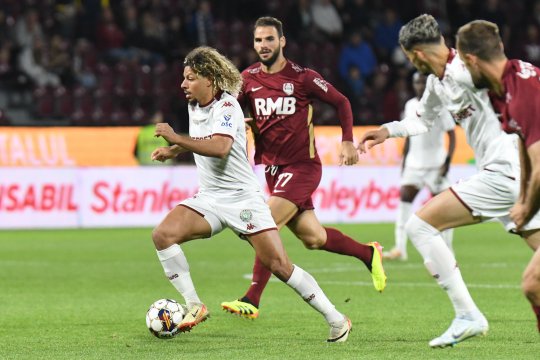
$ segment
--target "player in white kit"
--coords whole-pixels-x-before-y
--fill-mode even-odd
[[[441,112],[441,121],[435,123],[429,132],[407,138],[405,143],[401,177],[400,199],[395,227],[395,246],[389,251],[383,253],[384,258],[392,260],[400,260],[404,261],[408,259],[407,246],[407,236],[405,230],[405,225],[412,213],[413,202],[420,190],[426,186],[433,196],[445,190],[451,185],[447,176],[450,164],[455,147],[455,134],[454,130],[455,124],[449,112]],[[404,108],[404,118],[415,116],[417,107],[425,89],[427,76],[416,71],[413,75],[413,88],[416,96],[407,101]],[[441,233],[447,245],[452,249],[453,229],[447,229]],[[444,134],[448,134],[448,150],[444,149]]]
[[[448,110],[465,131],[467,140],[474,151],[479,172],[467,180],[458,183],[435,197],[410,218],[406,225],[407,234],[423,258],[427,269],[446,292],[454,307],[455,318],[449,328],[440,336],[430,341],[430,347],[440,347],[451,346],[473,336],[486,334],[488,330],[487,320],[477,307],[467,289],[454,256],[441,237],[441,230],[478,223],[493,218],[500,220],[508,231],[516,228],[509,218],[509,211],[518,198],[520,171],[516,136],[503,133],[486,92],[475,88],[470,75],[456,51],[446,46],[435,19],[431,16],[424,14],[410,21],[400,30],[400,44],[409,60],[419,71],[432,74],[428,77],[426,89],[414,117],[383,125],[380,129],[363,134],[359,148],[362,153],[366,150],[366,141],[370,141],[368,149],[390,137],[401,137],[414,135],[428,131],[441,111]],[[537,215],[523,229],[521,235],[527,238],[539,236],[540,220]]]
[[[338,311],[322,291],[313,277],[299,267],[291,263],[284,249],[269,208],[265,201],[261,187],[247,159],[246,138],[244,116],[240,106],[233,94],[238,94],[242,81],[241,75],[231,62],[213,48],[199,47],[189,52],[184,62],[184,79],[181,86],[189,102],[189,136],[177,135],[167,123],[156,124],[155,135],[163,137],[173,146],[157,148],[152,155],[153,160],[164,161],[186,151],[193,151],[199,175],[199,192],[170,211],[163,221],[155,228],[152,234],[158,257],[170,282],[184,297],[188,309],[186,315],[178,327],[180,331],[189,331],[195,326],[208,318],[209,312],[198,296],[190,275],[189,266],[180,244],[195,239],[211,237],[227,227],[243,238],[248,240],[263,263],[274,275],[292,288],[311,306],[322,314],[330,326],[329,342],[342,342],[347,339],[352,325],[350,320]]]

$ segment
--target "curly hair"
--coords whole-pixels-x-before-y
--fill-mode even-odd
[[[401,28],[399,34],[399,42],[405,50],[410,51],[415,45],[422,44],[437,44],[441,42],[441,33],[437,22],[433,16],[427,14],[423,14],[410,21]]]
[[[235,95],[239,93],[242,85],[242,78],[240,73],[230,60],[213,48],[202,46],[194,49],[188,53],[184,60],[184,66],[189,66],[196,75],[210,79],[215,89],[222,90]]]

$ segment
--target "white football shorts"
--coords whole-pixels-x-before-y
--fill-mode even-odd
[[[266,204],[263,192],[246,191],[239,195],[232,196],[219,194],[211,194],[200,192],[190,198],[184,200],[179,204],[187,207],[202,215],[210,224],[212,231],[212,236],[222,231],[223,229],[228,227],[240,237],[245,239],[245,235],[254,235],[261,232],[277,228],[271,214],[270,207]]]
[[[411,185],[419,189],[427,187],[432,194],[437,194],[449,188],[450,184],[449,179],[445,176],[443,177],[439,175],[439,168],[424,168],[426,169],[408,168],[406,165],[402,172],[400,186]]]
[[[515,224],[510,220],[509,213],[511,208],[517,200],[519,195],[520,187],[519,179],[512,179],[495,171],[483,170],[467,179],[460,181],[449,188],[467,208],[471,211],[472,215],[481,217],[486,220],[494,218],[500,221],[508,232],[515,230]],[[540,229],[540,213],[537,213],[533,218],[522,230]]]

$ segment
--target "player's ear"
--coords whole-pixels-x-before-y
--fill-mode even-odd
[[[281,36],[280,39],[280,44],[282,48],[283,46],[283,49],[286,45],[286,40],[285,36]]]

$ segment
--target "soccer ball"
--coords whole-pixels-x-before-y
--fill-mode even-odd
[[[168,339],[173,337],[178,334],[178,325],[182,320],[186,311],[185,306],[180,304],[174,300],[170,299],[161,299],[154,302],[150,307],[146,315],[146,323],[149,330],[153,335],[161,339]]]

